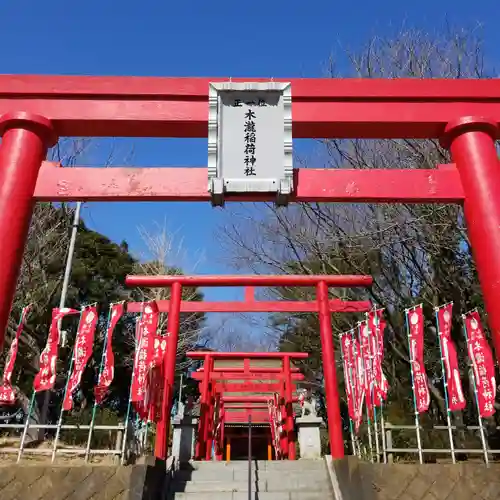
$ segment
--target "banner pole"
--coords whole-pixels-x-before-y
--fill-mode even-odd
[[[354,379],[353,364],[357,361],[352,359],[349,368],[349,376],[352,388],[353,388],[353,403],[354,413],[356,416],[357,410],[357,405],[358,403],[356,399],[357,393],[356,395]],[[361,447],[359,437],[355,431],[355,441],[357,448],[357,456],[361,459]],[[351,338],[351,342],[354,343],[356,334],[354,328],[349,331]],[[359,409],[362,416],[362,401]],[[356,355],[359,353],[355,353]]]
[[[422,451],[420,429],[419,420],[419,416],[416,399],[414,378],[413,367],[414,360],[413,359],[411,346],[410,335],[410,330],[408,320],[408,312],[416,308],[414,307],[409,309],[405,309],[405,327],[406,325],[408,343],[410,363],[412,383],[413,400],[414,404],[415,419],[415,423],[417,442],[418,451],[420,464],[423,464],[423,455]]]
[[[375,383],[373,375],[374,357],[372,350],[372,346],[371,342],[368,343],[369,349],[369,358],[371,378],[373,382],[369,388],[371,394],[371,398],[373,409],[373,418],[375,438],[375,446],[377,459],[377,463],[380,463],[380,450],[379,437],[377,417],[377,408],[374,402],[375,391],[374,384]],[[373,335],[374,332],[372,332],[369,323],[369,317],[368,313],[365,313],[366,321],[366,327],[367,325],[369,335]]]
[[[383,463],[387,465],[387,446],[385,432],[385,423],[383,413],[383,402],[381,399],[380,406],[380,410],[381,432],[382,441],[383,457]]]
[[[99,383],[104,365],[106,358],[107,349],[108,331],[111,319],[111,311],[114,304],[115,303],[111,303],[109,308],[104,340],[103,346],[103,350],[101,358],[98,377],[97,381],[99,385]],[[95,423],[95,419],[97,410],[97,402],[94,393],[94,400],[92,412],[91,422],[89,427],[89,431],[86,449],[85,458],[85,463],[88,463],[89,458],[90,454],[91,441],[94,427]]]
[[[33,390],[29,405],[25,423],[21,439],[20,446],[17,459],[17,463],[19,463],[21,459],[24,448],[24,445],[27,434],[29,427],[29,423],[34,406],[35,402],[36,392],[37,391]]]
[[[134,362],[131,376],[129,394],[127,409],[124,422],[124,426],[123,441],[122,445],[120,465],[124,465],[128,430],[129,426],[129,422],[131,405],[132,385],[135,373],[135,362]],[[138,327],[140,320],[142,316],[142,312],[136,319],[135,343],[134,358],[138,355]]]
[[[455,464],[456,462],[453,434],[451,423],[451,412],[449,406],[448,381],[446,371],[444,364],[443,350],[442,345],[442,333],[440,329],[439,320],[438,315],[439,307],[435,307],[435,312],[436,328],[438,337],[438,341],[440,350],[440,355],[441,365],[443,377],[443,382],[445,401],[447,417],[447,423],[449,438],[452,463]]]
[[[365,389],[368,385],[368,376],[366,367],[364,357],[363,345],[361,328],[362,322],[358,322],[358,339],[360,347],[360,351],[361,357],[363,361],[363,376],[365,385]],[[373,445],[371,427],[371,420],[368,405],[366,405],[367,426],[368,438],[370,454],[370,460],[373,464],[374,461],[373,456]],[[369,386],[367,390],[370,390]]]
[[[51,462],[54,463],[56,455],[57,447],[58,442],[60,434],[64,411],[64,401],[65,401],[74,362],[76,343],[76,335],[75,338],[75,345],[73,346],[69,368],[67,374],[65,388],[61,405],[61,408],[56,431],[56,435],[54,439],[53,451],[52,452]],[[77,336],[80,329],[82,316],[84,311],[87,306],[85,306],[81,309],[80,316],[76,334]]]
[[[480,435],[485,463],[488,468],[489,466],[489,461],[488,452],[484,429],[482,418],[480,413],[480,409],[477,388],[475,377],[472,366],[472,360],[470,359],[468,345],[469,347],[469,342],[467,330],[465,321],[466,315],[464,314],[462,315],[463,325],[463,330],[466,342],[467,349],[469,361],[469,378],[472,378],[476,406],[478,413],[478,420]]]
[[[353,387],[350,375],[350,373],[346,373],[346,368],[350,371],[349,362],[350,360],[346,361],[343,348],[340,348],[342,361],[344,368],[344,386],[347,382],[351,387],[351,400],[354,405],[354,397],[352,391]],[[357,455],[356,450],[352,419],[349,415],[349,425],[353,454],[354,456]],[[340,335],[340,339],[341,345],[343,345],[342,340],[344,336],[348,334],[347,332]],[[347,399],[349,397],[346,390]],[[349,406],[349,400],[348,402],[348,408]]]
[[[383,400],[380,395],[380,413],[381,433],[383,456],[383,462],[387,464],[387,458],[385,428],[385,424],[383,412]],[[377,349],[377,355],[382,359],[383,347],[383,343],[381,347],[379,340],[378,333],[377,334],[375,338]],[[380,329],[380,319],[377,314],[377,309],[375,309],[375,320],[377,328]],[[382,361],[380,364],[381,377],[383,377],[383,372]]]

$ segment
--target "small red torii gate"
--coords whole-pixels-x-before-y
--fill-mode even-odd
[[[500,138],[500,80],[334,79],[287,79],[292,85],[293,138],[439,139],[443,147],[450,150],[453,164],[437,165],[435,169],[295,169],[292,202],[449,203],[463,204],[466,222],[484,298],[497,359],[500,355],[500,211],[500,171],[495,141]],[[165,137],[206,138],[208,134],[208,98],[210,82],[225,82],[228,78],[157,78],[1,75],[0,83],[0,242],[0,345],[4,338],[35,201],[210,201],[207,168],[61,168],[57,164],[44,162],[48,148],[54,145],[59,137]],[[227,201],[272,201],[274,195],[256,194],[241,196],[226,196]],[[318,285],[320,318],[329,312],[325,284]],[[169,305],[169,316],[180,313],[180,296]],[[333,457],[341,457],[343,452],[330,435]],[[173,297],[181,291],[179,284],[172,287]],[[328,407],[337,404],[331,400],[331,393],[327,390]]]
[[[213,438],[215,429],[212,428],[215,404],[218,399],[227,410],[227,403],[259,403],[267,409],[267,403],[272,396],[262,396],[251,394],[244,396],[231,396],[217,391],[217,381],[240,380],[242,375],[256,375],[262,380],[280,379],[279,396],[284,399],[285,417],[285,440],[286,454],[289,459],[295,460],[296,454],[294,432],[294,423],[292,403],[298,399],[292,395],[296,386],[292,381],[304,379],[303,375],[299,373],[297,368],[291,365],[292,360],[307,359],[308,353],[284,352],[225,352],[202,351],[187,353],[187,357],[196,360],[203,360],[203,368],[193,373],[195,379],[201,379],[200,421],[196,453],[197,459],[204,456],[208,461],[211,455]],[[251,366],[252,360],[272,359],[281,361],[281,367],[263,367]],[[263,412],[253,413],[257,407],[253,406],[241,407],[248,422],[248,416],[255,415],[268,421],[268,414]],[[217,360],[242,361],[243,367],[222,367],[218,369],[214,365]],[[252,388],[261,384],[253,383],[245,387],[245,392],[251,392]],[[252,422],[258,422],[257,418],[252,418]]]

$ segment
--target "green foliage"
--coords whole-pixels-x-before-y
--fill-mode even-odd
[[[38,371],[40,354],[46,343],[52,308],[59,306],[60,296],[70,234],[72,225],[73,213],[64,206],[59,207],[45,203],[36,206],[31,226],[12,314],[12,322],[8,333],[7,348],[11,341],[22,307],[30,302],[34,305],[21,340],[15,367],[13,381],[23,395],[23,407],[32,393],[33,378]],[[83,305],[97,303],[99,320],[93,352],[83,376],[79,390],[74,395],[74,409],[65,415],[65,423],[90,423],[94,401],[93,390],[98,377],[110,304],[125,300],[151,300],[168,297],[148,297],[146,291],[125,288],[125,277],[129,274],[162,271],[162,274],[182,274],[181,269],[169,267],[158,262],[138,262],[129,252],[127,243],[116,244],[103,235],[88,229],[82,221],[78,229],[70,281],[65,306],[80,309]],[[135,347],[135,314],[125,314],[118,323],[113,336],[113,349],[115,357],[115,371],[114,378],[103,407],[96,410],[96,423],[107,424],[122,422],[127,410]],[[67,347],[60,347],[55,387],[49,396],[47,423],[55,424],[59,416],[78,323],[78,315],[65,317],[61,329],[67,332]],[[204,317],[203,313],[191,314],[181,313],[180,344],[186,349],[192,345],[183,341],[188,337],[195,338],[201,327]],[[63,437],[68,443],[81,444],[88,431],[65,431]],[[184,289],[183,299],[202,301],[203,295],[196,289]],[[96,446],[117,438],[101,430],[93,438]],[[40,415],[45,398],[45,392],[37,395],[34,414]],[[179,351],[179,361],[185,360],[185,351]],[[162,332],[167,325],[163,320]]]

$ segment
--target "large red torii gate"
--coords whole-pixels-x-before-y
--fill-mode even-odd
[[[499,138],[500,108],[500,80],[452,80],[292,79],[293,137],[298,138],[439,138],[443,147],[450,149],[454,164],[424,170],[400,169],[373,170],[333,169],[327,170],[295,169],[292,201],[367,202],[462,203],[483,293],[497,358],[500,354],[500,212],[500,168],[494,141]],[[44,162],[48,147],[55,144],[58,136],[187,137],[208,137],[208,83],[228,79],[43,76],[3,75],[0,79],[0,240],[0,339],[3,340],[17,280],[34,201],[155,201],[209,201],[206,168],[114,168],[110,169],[62,168]],[[271,200],[275,195],[253,195],[244,197],[226,196],[226,200]],[[319,311],[328,312],[327,299],[322,299]]]

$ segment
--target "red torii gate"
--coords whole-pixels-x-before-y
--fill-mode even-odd
[[[167,329],[169,333],[169,340],[164,364],[163,407],[162,416],[157,426],[155,453],[158,458],[165,459],[167,452],[169,417],[171,410],[179,329],[179,318],[182,301],[182,287],[233,286],[248,287],[244,302],[259,303],[265,312],[266,301],[254,301],[254,287],[316,287],[316,309],[319,318],[324,380],[327,403],[327,412],[331,452],[334,457],[344,457],[344,450],[340,409],[340,401],[338,391],[331,320],[332,304],[329,299],[329,287],[366,287],[372,284],[371,276],[313,275],[244,276],[127,276],[126,281],[127,286],[146,287],[171,287],[171,296],[169,302]],[[360,311],[368,311],[372,305],[368,302],[344,303],[343,310]],[[270,303],[279,311],[279,304],[294,304],[294,308],[284,307],[282,311],[300,310],[300,302],[290,301]],[[129,310],[136,312],[141,311],[139,303],[134,303]],[[203,383],[200,393],[208,395],[206,387]],[[212,364],[206,364],[208,371],[212,371]],[[253,376],[252,372],[240,375]],[[203,352],[204,357],[211,352]]]
[[[291,366],[291,360],[307,359],[308,353],[284,352],[254,352],[256,353],[200,351],[201,352],[187,352],[187,358],[203,360],[203,368],[192,374],[193,378],[201,380],[200,421],[196,454],[198,458],[204,456],[208,461],[210,458],[214,429],[212,429],[215,402],[218,398],[224,403],[262,403],[267,409],[267,403],[271,396],[262,396],[251,394],[244,396],[230,396],[217,391],[217,381],[226,380],[240,380],[242,375],[257,375],[261,380],[280,379],[279,397],[284,399],[286,436],[285,443],[288,458],[294,461],[296,456],[295,441],[293,434],[294,426],[292,403],[298,399],[293,396],[295,385],[293,381],[303,379],[297,368]],[[263,359],[272,359],[281,361],[281,367],[261,367],[251,366],[252,360],[261,360]],[[243,361],[243,367],[222,367],[218,369],[214,365],[217,360]],[[241,408],[245,410],[246,417],[253,415],[252,408]],[[264,415],[267,422],[269,414],[260,412],[258,415],[260,419]],[[246,385],[245,390],[250,392],[253,387]],[[254,383],[253,386],[264,385]]]
[[[224,392],[247,392],[254,393],[265,392],[282,394],[285,381],[285,377],[281,369],[253,367],[253,373],[247,373],[234,367],[231,371],[214,367],[211,378],[215,383],[215,391],[216,397]],[[254,395],[251,401],[245,398],[244,402],[254,402],[251,408],[240,406],[234,407],[229,405],[241,402],[230,396],[220,399],[222,404],[221,408],[224,423],[247,423],[251,414],[253,423],[262,420],[267,421],[269,414],[267,401],[271,398],[266,396],[265,401],[260,397]],[[298,368],[291,368],[292,392],[296,392],[296,386],[295,382],[304,380],[304,375],[298,372]],[[191,378],[201,382],[204,378],[203,367],[191,374]],[[245,410],[236,414],[232,412],[225,413],[225,409],[241,409]],[[285,434],[282,439],[283,448],[287,448],[288,439]],[[281,380],[277,383],[264,383],[260,380]],[[222,427],[221,445],[224,441],[224,427]],[[241,383],[230,383],[235,380],[245,380]],[[221,460],[221,455],[217,455],[217,459]],[[293,402],[298,398],[292,398]],[[257,409],[262,410],[256,413]]]
[[[450,149],[454,164],[428,169],[385,169],[378,170],[334,169],[295,169],[292,201],[350,202],[462,203],[482,288],[497,359],[500,355],[500,240],[500,168],[494,141],[500,137],[500,80],[456,80],[292,79],[293,138],[421,138],[440,139],[443,147]],[[44,161],[48,148],[56,143],[58,136],[174,137],[208,137],[208,83],[228,79],[43,76],[3,75],[0,80],[0,242],[0,341],[4,338],[34,201],[209,201],[207,168],[168,168],[120,169],[62,168]],[[227,196],[226,200],[272,200],[274,195]],[[328,305],[324,296],[325,285],[317,286],[322,295],[320,310],[328,313]],[[169,310],[179,313],[179,298]],[[333,456],[343,455],[333,442]]]

